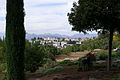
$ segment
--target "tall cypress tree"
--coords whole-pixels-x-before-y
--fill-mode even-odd
[[[6,54],[7,58],[6,56],[7,62],[7,69],[8,75],[7,73],[8,79],[9,80],[25,80],[24,73],[24,57],[25,41],[25,36],[24,21],[24,7],[23,9],[24,5],[23,0],[7,0],[7,9],[6,24]]]

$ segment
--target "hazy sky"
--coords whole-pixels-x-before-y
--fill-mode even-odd
[[[72,26],[69,25],[68,20],[67,14],[70,10],[72,7],[73,2],[78,0],[24,0],[25,14],[26,14],[25,19],[25,28],[27,33],[33,33],[37,34],[46,33],[56,33],[69,35],[77,33],[78,32],[75,32],[71,31]],[[0,0],[0,32],[5,32],[5,22],[6,10],[5,6],[6,2],[5,1],[7,0]]]

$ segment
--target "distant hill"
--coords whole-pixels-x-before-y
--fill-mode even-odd
[[[36,35],[38,34],[31,34],[27,33],[26,35],[26,39],[30,40],[31,39],[35,37],[37,38],[40,37],[38,38],[47,37],[56,38],[54,37],[59,38],[69,38],[67,37],[72,38],[87,38],[85,37],[89,38],[96,37],[99,35],[95,34],[85,34],[87,35],[83,34],[79,33],[81,34],[75,34],[71,36],[64,35],[58,34],[52,34],[48,33],[42,34]],[[2,38],[4,38],[2,37],[6,35],[4,33],[0,33],[0,37]]]
[[[27,32],[26,36],[26,40],[27,38],[28,40],[33,38],[36,37],[36,38],[40,37],[38,38],[47,37],[56,38],[54,37],[59,38],[64,38],[69,37],[69,36],[57,34],[52,34],[48,33],[42,34],[36,35],[38,34],[28,34]]]
[[[69,38],[67,37],[72,38],[87,38],[85,37],[89,38],[96,37],[99,35],[95,34],[85,34],[87,35],[83,34],[77,34],[70,36],[57,34],[50,34],[50,33],[35,35],[37,34],[28,34],[27,32],[26,37],[26,39],[30,40],[31,39],[35,37],[37,38],[40,37],[38,38],[47,37],[55,38],[53,37],[60,38]]]
[[[96,37],[99,35],[95,34],[76,34],[70,37],[73,38],[87,38],[85,37],[89,38]]]

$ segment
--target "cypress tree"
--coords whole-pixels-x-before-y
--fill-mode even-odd
[[[23,9],[24,5],[23,0],[7,0],[7,9],[6,24],[6,51],[7,67],[7,74],[8,80],[25,80],[24,73],[24,57],[25,41],[25,36],[24,21],[24,7]]]

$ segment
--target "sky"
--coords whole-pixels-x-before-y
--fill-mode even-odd
[[[70,10],[72,7],[73,2],[78,0],[24,0],[25,15],[25,20],[24,24],[25,26],[26,32],[32,34],[32,33],[36,34],[40,34],[49,33],[55,34],[58,33],[56,34],[68,35],[72,35],[77,33],[79,32],[71,31],[72,27],[69,23],[68,20],[67,13],[71,11]],[[5,21],[6,11],[6,3],[5,1],[7,0],[0,0],[0,32],[4,33],[5,31],[6,19]]]

